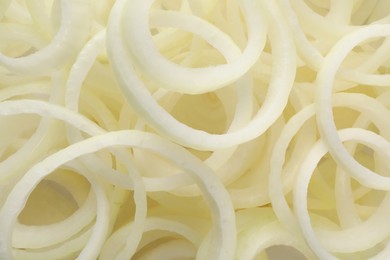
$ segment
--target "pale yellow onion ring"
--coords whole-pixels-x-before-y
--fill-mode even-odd
[[[206,167],[184,149],[154,135],[135,131],[118,131],[92,137],[63,149],[42,161],[30,170],[15,187],[9,196],[0,213],[0,229],[5,237],[0,237],[1,244],[3,249],[5,258],[10,254],[9,249],[10,245],[8,236],[11,234],[10,230],[13,222],[24,205],[19,205],[19,208],[15,210],[16,206],[14,196],[19,197],[22,191],[28,193],[21,196],[28,196],[35,186],[35,182],[39,182],[47,173],[42,170],[50,172],[60,165],[81,155],[97,151],[103,148],[116,145],[124,146],[129,145],[140,148],[144,148],[161,153],[191,173],[200,187],[205,192],[205,196],[212,210],[215,233],[218,239],[210,241],[213,245],[211,254],[218,259],[230,259],[235,249],[235,237],[234,212],[227,193],[214,174]],[[19,189],[22,185],[25,188]]]
[[[127,61],[123,55],[124,45],[118,37],[120,33],[118,28],[119,24],[119,19],[123,6],[118,4],[114,6],[112,11],[108,29],[108,44],[109,54],[124,95],[138,113],[158,132],[183,145],[201,150],[211,150],[233,146],[250,140],[260,135],[267,130],[269,126],[273,123],[282,111],[287,101],[287,97],[290,90],[295,72],[295,57],[292,51],[294,47],[291,40],[288,36],[287,28],[282,19],[278,19],[281,15],[273,4],[265,0],[264,7],[268,9],[271,21],[272,32],[270,35],[275,58],[275,65],[273,68],[273,77],[270,83],[266,99],[262,107],[252,121],[240,129],[223,135],[212,135],[189,127],[180,123],[162,109],[151,96],[135,73],[127,63]]]
[[[51,170],[49,166],[49,172],[34,172],[34,166],[14,187],[13,191],[8,195],[7,199],[0,212],[0,230],[2,230],[0,237],[0,256],[5,259],[12,259],[11,247],[12,225],[15,223],[17,216],[23,208],[28,197],[37,184],[48,174],[50,174]],[[103,243],[108,230],[109,206],[108,202],[105,197],[103,189],[99,181],[95,180],[93,176],[84,175],[89,181],[96,194],[97,200],[97,217],[95,225],[90,238],[87,244],[80,253],[80,258],[96,258],[98,254],[97,248],[101,247]]]
[[[58,32],[50,44],[35,53],[34,53],[24,57],[16,58],[10,58],[0,53],[0,64],[2,64],[12,71],[20,73],[45,74],[54,69],[62,66],[76,55],[75,54],[84,42],[89,23],[88,21],[89,17],[88,12],[89,9],[88,4],[81,0],[73,0],[69,1],[63,0],[62,5],[63,12],[61,26]]]
[[[150,22],[152,27],[154,23],[170,26],[168,25],[183,26],[180,23],[188,24],[186,28],[194,30],[200,34],[205,34],[205,37],[211,41],[215,41],[218,46],[218,48],[224,55],[228,61],[233,60],[240,55],[241,52],[235,44],[230,39],[230,38],[221,33],[218,29],[212,27],[210,24],[203,22],[195,17],[184,16],[177,12],[158,11],[154,11],[152,11]],[[237,128],[237,125],[241,125],[251,118],[252,110],[250,94],[252,87],[252,83],[248,75],[244,75],[237,83],[239,86],[237,90],[239,99],[236,115],[229,130]],[[202,26],[209,30],[199,30]],[[261,50],[262,46],[256,46]]]
[[[0,111],[2,114],[29,113],[34,113],[34,110],[40,112],[38,113],[44,116],[53,116],[59,118],[77,126],[80,129],[88,133],[95,133],[97,134],[102,133],[100,129],[93,124],[92,124],[83,117],[78,114],[72,113],[69,110],[46,103],[35,101],[21,100],[23,101],[9,101],[0,103]],[[229,200],[227,198],[220,200],[227,204]],[[175,159],[180,159],[181,156],[176,156]],[[233,232],[230,230],[223,230],[226,232]],[[75,156],[76,152],[71,155]],[[232,236],[229,240],[234,239]],[[212,178],[208,174],[208,178]],[[181,153],[182,153],[186,150],[182,150]],[[77,147],[77,144],[73,145]],[[78,149],[77,152],[81,152]],[[63,160],[63,157],[60,158]],[[28,106],[30,103],[30,107]],[[224,224],[223,222],[220,224]]]
[[[314,105],[310,105],[303,109],[291,118],[282,131],[278,141],[275,145],[272,153],[269,182],[269,194],[274,211],[280,221],[290,229],[292,230],[296,230],[296,224],[295,219],[284,197],[284,189],[281,178],[284,160],[285,160],[284,155],[290,142],[306,121],[312,117],[315,113]],[[339,93],[334,95],[333,100],[333,107],[341,106],[350,107],[368,115],[373,122],[384,132],[390,131],[390,123],[384,122],[380,116],[376,115],[376,113],[386,114],[390,113],[388,110],[375,100],[366,96],[360,94],[346,93]],[[387,189],[390,189],[389,183],[390,179],[373,173],[370,179],[357,179],[364,185],[387,185]],[[288,191],[293,187],[291,182],[287,189]]]
[[[387,237],[388,230],[390,230],[390,226],[383,227],[383,223],[388,219],[388,207],[386,201],[390,199],[390,194],[384,200],[381,209],[363,223],[350,229],[339,231],[322,231],[317,235],[326,240],[322,241],[339,252],[352,252],[365,250],[373,246]],[[326,259],[337,259],[324,248],[320,243],[312,227],[309,215],[307,209],[307,192],[310,179],[313,171],[321,157],[327,153],[326,147],[324,141],[319,141],[313,147],[302,166],[294,188],[294,207],[298,222],[308,244],[318,257]],[[390,156],[390,143],[380,136],[369,131],[357,128],[349,128],[338,131],[340,138],[342,141],[353,140],[372,146],[373,149],[384,152],[386,156]],[[347,242],[346,237],[350,238]],[[335,237],[340,236],[338,240]],[[339,244],[342,239],[343,243]]]
[[[84,149],[78,149],[80,143],[68,147],[48,157],[39,163],[28,172],[16,185],[13,191],[9,194],[8,199],[0,212],[0,220],[2,217],[4,221],[0,221],[0,229],[11,229],[14,221],[13,217],[16,217],[23,207],[23,200],[26,200],[29,195],[42,178],[62,164],[72,160],[81,155],[98,150],[104,147],[104,143],[99,143],[97,147],[91,146],[86,140]],[[98,215],[94,230],[88,243],[81,253],[79,257],[89,257],[96,258],[99,252],[99,249],[105,241],[105,234],[108,230],[108,216],[100,216],[108,205],[100,204],[106,200],[101,190],[98,195]],[[146,200],[142,182],[133,177],[135,189],[134,198],[138,204],[135,219],[136,223],[141,226],[136,228],[132,238],[137,242],[136,237],[141,238],[143,222],[146,215]],[[9,258],[10,254],[9,248],[10,246],[9,242],[10,230],[4,232],[0,232],[5,237],[0,237],[2,247],[0,252],[5,258]],[[19,209],[15,211],[15,202],[18,198],[22,199],[21,204]],[[26,193],[21,195],[20,190],[16,187],[25,185],[27,187],[21,189]],[[11,212],[7,212],[7,204],[11,206]],[[106,141],[110,142],[109,136]],[[9,199],[15,196],[14,200]],[[67,151],[72,149],[77,151],[71,151]],[[90,176],[84,176],[88,178]],[[109,213],[103,213],[106,215]],[[136,245],[131,246],[135,247]]]
[[[335,191],[336,195],[336,207],[338,218],[342,227],[346,228],[351,226],[356,225],[361,222],[361,218],[358,215],[356,211],[356,206],[354,202],[358,198],[354,198],[351,183],[351,179],[349,175],[343,171],[337,168],[336,177]],[[354,127],[362,128],[367,129],[370,123],[370,117],[360,115],[355,122],[353,126]],[[390,105],[390,92],[386,92],[380,96],[376,99],[386,106]],[[383,131],[382,129],[381,133],[383,137],[389,140],[390,138],[390,131]],[[354,144],[349,152],[353,154],[352,150],[354,150],[357,144]]]
[[[331,103],[332,101],[332,86],[334,79],[334,77],[342,61],[351,49],[360,42],[369,38],[376,37],[385,36],[390,34],[390,25],[370,25],[347,35],[335,45],[323,61],[321,68],[317,76],[316,83],[317,87],[315,103],[317,118],[317,123],[321,136],[328,147],[330,153],[337,163],[356,178],[360,180],[366,180],[366,186],[377,189],[384,189],[386,190],[390,182],[372,184],[368,184],[367,182],[370,175],[374,174],[373,172],[360,164],[348,154],[345,148],[341,143],[336,133],[336,128],[333,120],[332,107]]]
[[[17,248],[34,249],[39,249],[59,244],[69,239],[91,223],[94,220],[96,212],[96,205],[92,202],[96,199],[91,189],[87,198],[79,207],[79,209],[70,216],[62,221],[44,226],[38,225],[23,225],[17,222],[14,227],[12,241],[12,245]],[[67,163],[66,167],[76,172],[87,172],[84,166],[75,162]],[[95,175],[95,173],[89,171],[88,175]],[[41,234],[37,238],[36,234]],[[79,237],[85,237],[83,234]],[[57,250],[51,250],[54,252]],[[68,241],[64,243],[69,243]]]
[[[36,249],[52,246],[60,243],[70,238],[82,230],[86,226],[93,221],[96,213],[96,205],[92,202],[96,199],[91,190],[90,194],[82,206],[73,214],[64,220],[53,224],[43,226],[21,225],[20,223],[16,223],[14,228],[12,240],[12,244],[15,248]],[[35,236],[39,233],[39,237]]]

